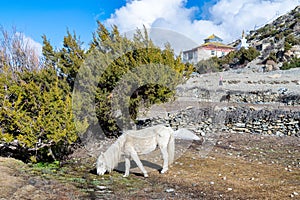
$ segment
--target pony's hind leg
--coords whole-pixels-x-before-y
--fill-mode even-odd
[[[163,158],[163,168],[161,172],[161,173],[165,173],[168,169],[168,154],[167,147],[161,147],[161,150]]]
[[[145,169],[137,154],[137,152],[133,150],[131,153],[132,160],[133,159],[136,163],[137,165],[143,173],[144,175],[144,177],[148,177],[147,171]]]

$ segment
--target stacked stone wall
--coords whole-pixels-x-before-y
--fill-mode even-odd
[[[208,107],[202,108],[190,107],[173,113],[169,113],[166,117],[157,117],[144,119],[138,121],[138,128],[160,124],[164,124],[175,129],[182,128],[187,128],[192,130],[199,135],[203,136],[208,133],[218,131],[222,131],[236,133],[243,133],[264,134],[282,136],[284,135],[300,137],[300,111],[287,110],[271,109],[256,110],[251,107],[241,106],[235,107],[234,105],[229,107],[218,108]]]

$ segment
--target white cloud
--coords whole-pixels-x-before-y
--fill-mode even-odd
[[[15,40],[21,43],[19,44],[23,50],[29,50],[34,52],[36,56],[40,57],[41,55],[42,57],[42,44],[38,42],[35,41],[35,40],[21,32],[15,32],[14,35],[14,40]]]
[[[22,37],[24,44],[28,46],[31,49],[35,51],[38,56],[42,56],[42,44],[38,42],[37,42],[30,37],[29,37],[22,33],[20,33]]]
[[[167,21],[171,24],[175,22],[174,20],[185,20],[189,18],[193,11],[193,9],[188,9],[184,7],[186,0],[133,0],[131,1],[127,1],[126,5],[117,10],[114,14],[111,15],[111,18],[106,21],[107,24],[114,24],[118,26],[121,30],[125,31],[129,31],[138,27],[144,25],[149,29],[152,25],[156,20],[163,19]]]
[[[286,13],[291,10],[299,4],[298,0],[220,0],[215,4],[209,8],[209,15],[207,20],[197,20],[195,15],[200,8],[195,7],[189,8],[186,7],[187,0],[132,0],[126,1],[126,5],[115,11],[105,22],[106,26],[117,25],[122,33],[140,28],[144,25],[148,28],[152,28],[155,27],[168,29],[182,34],[192,39],[198,43],[202,43],[204,38],[214,33],[224,39],[224,42],[230,42],[240,37],[243,30],[249,31],[273,20],[281,15]]]

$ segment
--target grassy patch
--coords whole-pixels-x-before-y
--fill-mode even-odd
[[[108,174],[101,176],[96,175],[93,171],[94,171],[92,161],[74,159],[70,160],[66,164],[62,165],[58,162],[50,163],[38,163],[29,165],[29,168],[26,169],[26,172],[34,176],[39,176],[45,179],[59,181],[59,182],[72,185],[76,187],[82,192],[83,192],[90,198],[103,198],[103,194],[109,194],[113,193],[116,194],[123,193],[130,194],[134,194],[143,189],[147,183],[143,178],[132,175],[126,178],[123,178],[123,174],[114,171]]]

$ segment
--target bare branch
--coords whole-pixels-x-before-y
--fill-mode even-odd
[[[40,59],[37,51],[25,36],[23,33],[19,32],[13,27],[11,32],[6,30],[0,25],[0,66],[1,70],[5,66],[10,67],[8,68],[14,72],[27,71],[32,71],[37,70],[41,67],[40,63]]]

